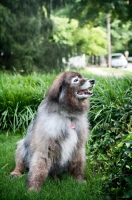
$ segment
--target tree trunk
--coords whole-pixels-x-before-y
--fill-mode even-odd
[[[110,69],[111,65],[111,41],[110,28],[110,14],[108,14],[107,17],[107,31],[108,45],[108,63],[107,64]]]

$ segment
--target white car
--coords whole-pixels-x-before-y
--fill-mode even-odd
[[[123,54],[121,53],[113,53],[115,54],[111,54],[111,66],[116,68],[121,67],[122,67],[126,68],[128,64],[127,60]]]

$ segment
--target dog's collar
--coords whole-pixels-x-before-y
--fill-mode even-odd
[[[75,129],[75,124],[73,123],[71,123],[70,127],[71,129]]]
[[[60,109],[58,109],[54,111],[63,116],[64,116],[62,112],[60,111],[64,111],[63,110],[59,108]],[[75,124],[71,122],[73,121],[71,120],[70,128],[73,129],[75,129]],[[68,116],[67,118],[69,118]],[[65,117],[66,117],[66,116],[65,115]]]

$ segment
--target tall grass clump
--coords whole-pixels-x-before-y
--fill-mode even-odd
[[[96,86],[94,90],[94,95],[91,99],[91,109],[89,114],[89,118],[91,125],[91,138],[87,146],[88,158],[88,162],[95,166],[95,170],[100,170],[102,174],[103,187],[106,194],[107,194],[106,199],[111,199],[132,198],[132,135],[132,77],[131,76],[127,77],[118,78],[114,77],[96,77]]]
[[[32,75],[22,76],[18,74],[14,75],[4,74],[0,74],[0,124],[0,128],[3,129],[8,129],[12,130],[16,132],[16,130],[22,130],[26,129],[31,120],[34,118],[34,115],[39,104],[44,97],[45,94],[49,86],[55,78],[56,74],[51,74],[41,75],[34,73]]]

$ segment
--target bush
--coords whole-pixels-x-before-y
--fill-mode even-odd
[[[131,174],[132,168],[132,160],[131,162],[132,154],[132,91],[132,81],[130,77],[118,78],[111,77],[107,78],[99,78],[99,83],[97,80],[96,83],[97,83],[93,98],[91,100],[91,109],[89,117],[91,124],[92,128],[91,133],[91,138],[89,144],[87,148],[88,152],[88,161],[95,165],[96,170],[101,170],[103,176],[102,177],[104,191],[107,193],[107,199],[115,199],[128,198],[132,197],[132,178]]]

